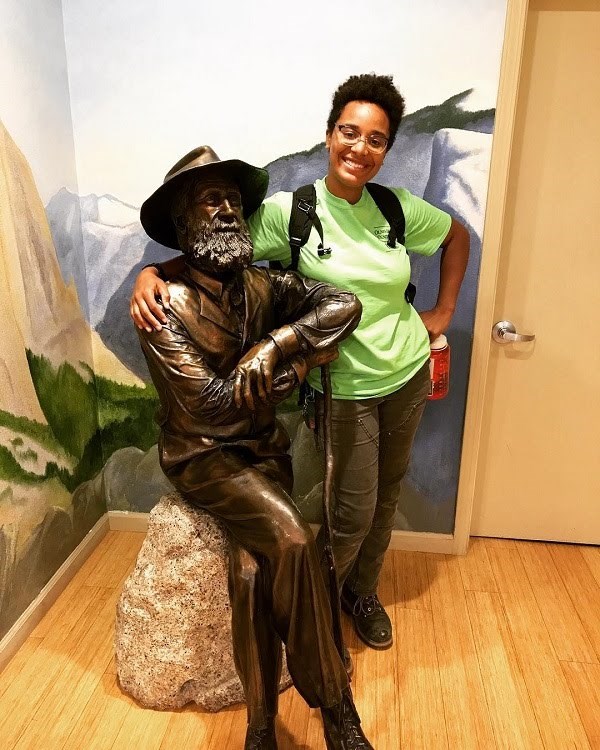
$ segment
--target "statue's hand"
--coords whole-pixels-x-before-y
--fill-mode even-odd
[[[257,395],[264,402],[272,389],[273,372],[281,357],[281,353],[272,339],[265,339],[250,349],[241,359],[235,369],[234,394],[235,405],[240,408],[245,401],[249,409],[254,410],[254,396]]]
[[[328,364],[338,358],[339,354],[337,345],[333,345],[326,348],[327,349],[316,350],[304,357],[306,365],[308,370],[324,365]]]

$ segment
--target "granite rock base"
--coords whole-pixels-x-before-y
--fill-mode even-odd
[[[189,507],[176,492],[162,498],[150,513],[149,528],[134,569],[126,581],[117,608],[116,631],[116,659],[119,682],[122,688],[144,706],[159,709],[174,709],[193,702],[210,711],[218,711],[223,707],[244,701],[243,690],[234,666],[231,630],[231,612],[227,584],[229,547],[223,526],[209,514]],[[281,690],[291,684],[284,657]]]

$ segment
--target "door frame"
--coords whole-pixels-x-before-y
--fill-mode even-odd
[[[481,260],[465,418],[452,549],[453,554],[466,554],[469,542],[485,401],[486,382],[488,373],[498,274],[500,262],[508,187],[509,172],[524,47],[529,0],[508,0],[491,158],[481,255]]]

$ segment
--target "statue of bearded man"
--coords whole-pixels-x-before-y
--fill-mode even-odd
[[[273,750],[277,747],[275,729],[282,642],[293,683],[310,706],[321,708],[328,750],[373,750],[361,729],[344,665],[333,640],[331,611],[311,530],[290,499],[292,480],[289,438],[275,416],[275,405],[289,396],[311,368],[335,359],[338,344],[357,327],[362,309],[356,297],[327,284],[300,278],[297,274],[252,267],[252,244],[243,219],[259,206],[267,191],[268,173],[238,160],[222,161],[205,145],[184,156],[169,172],[163,184],[142,206],[141,221],[148,235],[162,244],[184,251],[186,271],[169,282],[170,306],[165,311],[167,322],[160,331],[139,330],[141,345],[160,398],[158,419],[161,429],[158,452],[163,470],[188,503],[214,514],[226,527],[231,541],[230,580],[234,657],[249,708],[245,750]]]

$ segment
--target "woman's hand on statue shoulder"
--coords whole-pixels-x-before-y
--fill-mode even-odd
[[[135,325],[139,328],[150,332],[154,329],[158,331],[162,330],[162,324],[167,324],[167,318],[162,307],[169,308],[170,298],[167,284],[159,277],[157,269],[153,267],[143,268],[136,278],[132,295],[130,301],[130,315]]]

